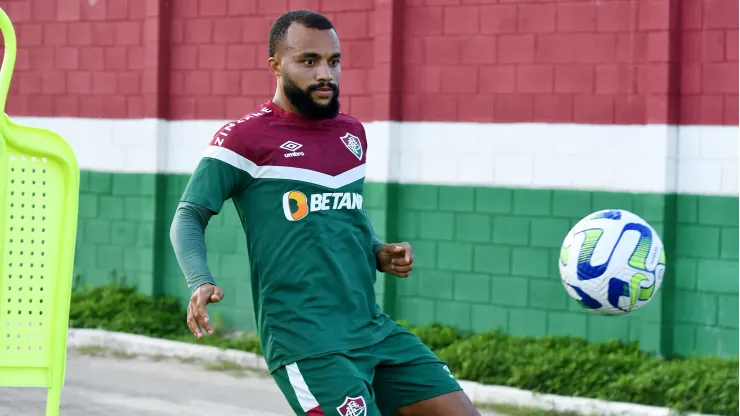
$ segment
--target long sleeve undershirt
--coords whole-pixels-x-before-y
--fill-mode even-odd
[[[210,210],[204,207],[186,202],[181,202],[177,207],[170,230],[170,239],[180,267],[184,274],[191,293],[204,284],[216,284],[215,280],[210,271],[207,262],[207,252],[205,240],[205,232],[207,225],[214,213]],[[383,244],[375,233],[368,217],[367,221],[373,238],[373,253],[377,258],[377,252]]]
[[[213,212],[204,207],[182,201],[177,207],[170,230],[170,237],[180,268],[184,274],[191,293],[204,284],[216,284],[207,264],[207,253],[205,241],[205,231]]]

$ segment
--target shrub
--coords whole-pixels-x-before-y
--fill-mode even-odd
[[[143,295],[132,286],[113,284],[72,291],[70,314],[70,327],[79,328],[90,328],[132,333],[161,338],[169,338],[175,336],[185,335],[190,333],[184,321],[185,312],[175,297],[152,297]]]
[[[581,339],[562,337],[527,338],[510,336],[499,332],[488,332],[455,343],[437,352],[459,378],[483,383],[515,387],[536,392],[635,403],[672,408],[676,410],[728,415],[738,413],[738,360],[712,357],[662,360],[640,351],[636,342],[623,344],[615,341],[590,345]]]

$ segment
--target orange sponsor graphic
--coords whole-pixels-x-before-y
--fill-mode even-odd
[[[297,191],[288,191],[283,196],[283,207],[286,218],[290,221],[296,221],[302,219],[309,213],[308,200],[304,193]],[[291,201],[295,201],[296,207],[295,211],[291,206]]]

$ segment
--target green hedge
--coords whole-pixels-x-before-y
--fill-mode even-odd
[[[481,383],[508,386],[544,393],[592,398],[667,407],[677,410],[726,415],[738,415],[738,359],[690,358],[663,360],[642,352],[637,344],[613,342],[588,345],[583,339],[560,337],[533,338],[512,336],[494,331],[476,335],[438,324],[423,327],[406,326],[421,338],[439,357],[446,361],[457,378]],[[198,340],[190,334],[184,322],[185,311],[174,297],[151,298],[138,293],[133,286],[112,285],[73,291],[69,326],[76,328],[95,328],[132,333],[260,353],[259,341],[255,336],[225,337],[218,334]]]

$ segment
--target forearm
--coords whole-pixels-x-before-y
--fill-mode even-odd
[[[205,230],[212,214],[210,210],[190,203],[182,202],[177,208],[170,231],[170,239],[180,267],[185,276],[189,289],[191,293],[204,284],[216,284],[207,264],[207,256],[205,240]]]

